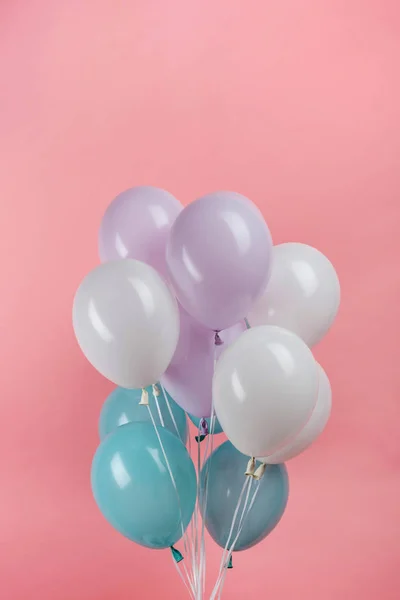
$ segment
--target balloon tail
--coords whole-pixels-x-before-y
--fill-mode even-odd
[[[139,405],[143,405],[148,406],[149,404],[149,396],[148,391],[144,388],[142,388],[141,401],[140,399]]]
[[[208,424],[205,418],[201,418],[199,425],[199,431],[200,435],[207,436],[209,433],[209,429]]]
[[[256,461],[254,457],[253,457],[249,460],[245,474],[245,476],[249,476],[253,477],[255,473],[256,463]]]
[[[261,463],[255,471],[253,475],[252,475],[254,479],[258,481],[262,479],[266,470],[266,466],[268,466],[264,463]]]
[[[170,546],[171,552],[174,559],[176,563],[180,563],[184,558],[181,552],[173,546]]]
[[[200,436],[195,436],[195,441],[199,443],[200,443],[207,437],[204,435],[198,435]]]
[[[232,555],[231,555],[228,562],[227,567],[227,569],[232,569],[233,567],[233,559]]]
[[[251,327],[247,318],[245,318],[244,321],[247,329],[250,329]]]
[[[157,384],[153,384],[152,388],[153,394],[155,397],[159,397],[160,395],[160,390]]]
[[[224,344],[224,343],[219,334],[219,331],[216,331],[215,334],[214,340],[215,346],[220,346]]]

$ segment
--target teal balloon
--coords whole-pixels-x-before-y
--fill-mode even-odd
[[[167,548],[174,544],[182,537],[181,514],[184,530],[189,525],[195,506],[197,487],[195,468],[186,448],[179,439],[163,427],[157,427],[176,485],[176,491],[172,482],[155,429],[150,423],[137,422],[120,426],[103,440],[97,450],[92,463],[91,476],[92,491],[97,504],[105,518],[115,529],[134,542],[153,549]]]
[[[103,405],[100,415],[99,422],[99,433],[101,441],[110,433],[120,426],[132,422],[151,422],[151,418],[147,406],[139,404],[142,393],[142,389],[126,389],[118,387],[110,394]],[[179,434],[180,439],[186,444],[188,431],[186,415],[185,411],[175,403],[171,396],[166,392],[167,397],[171,408]],[[158,402],[165,427],[173,434],[178,435],[162,391],[160,389],[160,394],[158,397]],[[149,395],[149,403],[156,425],[161,426],[161,422],[153,395],[152,386],[148,386],[147,390]]]
[[[224,548],[227,542],[235,511],[245,479],[245,473],[249,458],[239,452],[228,440],[215,450],[203,467],[200,479],[200,494],[204,493],[206,474],[208,468],[208,491],[205,524],[207,529],[211,536],[218,545]],[[260,542],[269,535],[276,526],[284,513],[287,504],[289,488],[287,471],[284,464],[277,465],[267,465],[265,473],[259,483],[260,487],[253,505],[243,524],[243,528],[233,550],[240,551],[248,549]],[[231,543],[235,540],[245,499],[245,493],[241,505],[231,539]],[[249,503],[258,484],[253,480],[249,498]]]
[[[214,434],[218,434],[223,433],[223,430],[217,418],[215,416],[214,430]],[[193,424],[197,427],[199,427],[199,425],[201,418],[198,418],[188,413],[187,413],[189,417]],[[206,418],[206,419],[210,433],[211,433],[211,418]]]

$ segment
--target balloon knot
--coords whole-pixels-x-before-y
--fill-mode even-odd
[[[219,331],[215,331],[215,333],[214,342],[216,346],[220,346],[224,344],[224,343],[219,334]]]
[[[245,474],[247,476],[255,477],[254,476],[256,465],[256,461],[254,457],[253,457],[249,460]]]
[[[175,548],[175,547],[171,545],[170,547],[172,555],[176,563],[177,563],[181,562],[184,558],[180,551]]]
[[[199,422],[199,435],[195,437],[196,442],[200,443],[201,442],[209,435],[209,429],[207,421],[205,418],[201,418]]]
[[[266,466],[268,466],[264,463],[261,463],[255,471],[253,475],[252,475],[254,479],[258,481],[262,479],[266,470]]]
[[[244,321],[247,329],[250,329],[251,327],[247,318],[245,318]]]
[[[148,391],[144,388],[142,388],[141,401],[140,399],[139,405],[144,405],[148,406],[149,404],[149,396]]]
[[[232,553],[231,555],[228,562],[227,567],[227,569],[232,569],[233,567]]]
[[[201,418],[199,424],[199,431],[200,435],[202,435],[207,436],[209,433],[209,429],[207,421],[205,418]]]

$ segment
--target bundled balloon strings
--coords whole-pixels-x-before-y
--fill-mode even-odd
[[[205,527],[207,508],[209,484],[209,475],[213,456],[214,442],[214,437],[216,418],[213,400],[211,406],[210,430],[207,436],[207,443],[205,453],[203,459],[203,465],[207,466],[202,497],[203,503],[201,507],[202,521],[200,547],[199,580],[200,578],[201,592],[198,588],[198,600],[202,600],[202,596],[205,592],[206,572],[206,560],[205,537]],[[215,332],[214,345],[214,373],[217,360],[217,347],[223,344],[218,332]],[[198,473],[198,479],[200,479],[201,467]],[[203,424],[200,420],[199,428]],[[210,446],[210,454],[207,453]]]
[[[188,531],[184,532],[182,538],[186,555],[190,558],[192,570],[188,570],[186,565],[182,564],[186,579],[179,567],[182,560],[181,555],[175,548],[171,549],[175,565],[179,573],[191,595],[196,600],[202,600],[205,588],[206,564],[205,539],[205,527],[203,519],[201,530],[201,537],[198,536],[198,516],[199,510],[204,516],[206,508],[208,489],[206,482],[205,491],[206,495],[204,504],[200,507],[198,502],[193,517],[190,524],[191,539],[188,539]],[[211,419],[211,425],[202,464],[201,458],[200,435],[198,437],[197,447],[198,461],[198,473],[200,473],[202,467],[212,455],[213,451],[214,440],[213,436],[215,427],[215,415]],[[161,425],[164,426],[164,421],[158,400],[159,394],[159,390],[158,385],[153,385],[153,397],[160,420]],[[163,386],[161,384],[161,389],[172,420],[177,433],[179,435],[178,428],[167,395]],[[148,409],[152,422],[154,428],[156,429],[155,421],[151,411],[150,405],[148,405]],[[175,489],[176,485],[173,478],[172,470],[168,469]],[[189,435],[189,455],[191,452],[191,439]],[[181,526],[183,530],[182,514],[180,510],[181,518]],[[197,496],[199,497],[199,482]],[[209,470],[210,463],[207,464]]]
[[[197,587],[197,572],[196,568],[197,560],[197,549],[195,543],[195,533],[197,528],[197,524],[196,503],[195,506],[191,521],[190,522],[188,530],[186,532],[191,549],[191,572],[193,583],[194,590],[196,591]],[[188,452],[191,457],[192,452],[192,448],[191,437],[189,433],[188,438]],[[196,483],[196,502],[197,504],[198,488],[198,480]]]
[[[200,493],[200,484],[201,462],[201,456],[200,435],[196,436],[197,446],[197,471],[198,475],[197,480],[197,496],[195,509],[194,514],[194,525],[195,531],[194,540],[194,544],[196,561],[194,567],[197,583],[197,589],[199,589],[199,568],[198,568],[200,560],[199,557],[200,556],[199,549],[199,534],[198,525],[200,513],[199,497]],[[200,432],[200,426],[199,429]]]
[[[191,523],[192,543],[192,570],[191,577],[186,570],[186,575],[189,581],[192,596],[194,592],[194,600],[202,600],[205,592],[206,568],[205,533],[205,522],[206,518],[210,471],[214,445],[214,436],[216,417],[213,408],[210,420],[210,429],[204,437],[204,425],[201,419],[199,423],[197,441],[197,469],[199,474],[198,483],[198,497],[193,519]],[[252,480],[249,476],[245,481],[237,502],[226,546],[223,552],[218,577],[213,591],[215,599],[217,593],[221,594],[227,571],[231,564],[233,550],[242,530],[244,522],[254,503],[256,492],[250,502],[250,493],[252,485]],[[203,489],[201,495],[199,491],[200,474],[204,468],[206,466]],[[230,544],[241,507],[242,511],[240,517],[236,536],[231,545]],[[202,458],[200,444],[203,438],[207,437],[206,447]],[[200,511],[202,518],[201,533],[199,539],[198,522],[198,515]],[[253,458],[251,473],[247,473],[255,478],[255,462]],[[242,501],[245,494],[245,500],[242,506]],[[215,345],[219,345],[216,338]],[[161,385],[164,395],[165,391]]]
[[[182,554],[175,547],[171,547],[171,553],[175,567],[190,596],[194,600],[202,600],[205,592],[206,566],[205,535],[205,515],[207,510],[208,484],[210,465],[212,458],[214,444],[215,414],[210,418],[210,429],[204,453],[202,458],[200,437],[198,435],[197,448],[197,460],[198,474],[207,463],[204,487],[200,495],[199,480],[198,478],[198,493],[197,504],[193,518],[190,525],[191,539],[188,539],[188,531],[183,531],[183,521],[178,492],[174,476],[158,431],[150,403],[147,403],[147,409],[161,449],[172,483],[177,494],[180,517],[180,525],[182,529],[182,539],[186,556],[190,559],[191,568],[188,569],[184,562]],[[161,425],[165,426],[163,417],[158,400],[160,392],[158,386],[154,385],[152,389],[152,395]],[[173,421],[173,413],[163,386],[160,386]],[[198,516],[200,512],[203,517],[200,536],[199,537]],[[174,425],[178,434],[178,429],[175,421]],[[239,501],[237,513],[241,505]]]
[[[197,492],[196,505],[193,517],[190,524],[191,539],[187,541],[191,544],[191,558],[192,570],[191,577],[194,589],[196,593],[199,586],[198,579],[198,568],[197,570],[199,552],[198,549],[198,515],[199,509],[198,505],[199,487],[199,479],[197,485]],[[163,395],[165,401],[176,431],[178,436],[180,435],[172,409],[167,395],[164,386],[160,385]],[[201,467],[201,461],[200,440],[197,441],[197,454],[198,456],[197,461],[198,473],[200,473]],[[188,444],[189,448],[188,449],[189,454],[191,455],[191,438],[189,434]],[[185,545],[185,538],[188,538],[187,530],[184,535],[184,543]],[[157,384],[152,388],[158,389]],[[159,411],[160,417],[161,422],[161,411]],[[159,407],[158,402],[156,407]]]
[[[174,556],[174,552],[172,552],[171,556],[172,554],[173,563],[175,567],[177,572],[184,584],[187,591],[192,599],[193,600],[195,600],[194,593],[193,589],[189,586],[185,577],[180,568],[180,564],[183,560],[183,557],[178,559]],[[176,549],[171,547],[171,551],[172,550],[176,552]]]
[[[182,513],[180,508],[180,524],[182,528],[182,538],[186,555],[190,560],[191,569],[187,568],[183,561],[182,556],[176,548],[171,548],[174,565],[191,597],[195,600],[202,600],[205,592],[206,570],[205,527],[205,518],[207,510],[209,475],[214,447],[214,435],[216,419],[215,413],[212,408],[212,415],[210,419],[210,427],[207,432],[202,419],[199,424],[197,440],[197,466],[198,470],[197,499],[194,514],[190,524],[191,539],[188,539],[188,530],[184,532]],[[151,421],[156,432],[172,483],[179,499],[176,483],[158,432],[150,404],[146,402]],[[159,387],[155,383],[152,387],[152,394],[161,425],[164,426],[164,421],[158,400],[160,393]],[[178,436],[180,434],[164,387],[160,385],[161,389],[172,420]],[[206,468],[203,489],[200,495],[200,473],[206,464]],[[207,437],[205,450],[202,458],[200,442]],[[199,537],[198,517],[200,512],[202,516],[201,532]],[[241,496],[239,500],[236,515],[240,508]],[[189,453],[191,453],[190,440],[189,435]],[[214,343],[217,347],[217,338]],[[240,523],[244,520],[242,515]]]
[[[198,496],[196,509],[190,525],[191,539],[188,540],[188,531],[184,532],[182,538],[186,555],[190,558],[191,570],[187,568],[180,552],[172,546],[171,551],[174,565],[192,600],[202,600],[205,592],[206,564],[205,539],[205,520],[207,505],[210,465],[213,453],[215,414],[210,418],[210,429],[203,457],[201,455],[201,446],[199,435],[197,443],[197,466],[199,475],[206,464],[203,492],[199,494],[199,479],[198,483]],[[209,600],[220,599],[228,570],[231,564],[232,554],[245,522],[255,501],[259,487],[259,481],[250,499],[253,479],[257,479],[256,474],[260,467],[256,468],[255,460],[251,458],[246,472],[247,476],[241,490],[233,516],[228,538],[222,554],[220,566],[216,582]],[[162,441],[158,435],[158,439],[171,480],[178,496],[175,480]],[[153,386],[153,397],[162,427],[164,423],[158,400],[159,392],[158,386]],[[157,434],[157,428],[150,404],[146,406],[154,428]],[[199,538],[198,521],[198,512],[202,514],[201,534]],[[167,406],[170,407],[164,388],[160,386],[166,401]],[[180,524],[183,530],[182,514],[180,509]],[[231,543],[236,524],[237,528],[236,535]],[[237,525],[240,510],[242,508],[238,524]],[[172,408],[170,412],[172,418]]]
[[[153,427],[156,433],[159,444],[163,455],[170,478],[176,493],[178,506],[180,517],[180,524],[182,531],[182,537],[186,554],[190,557],[191,553],[190,547],[187,542],[187,533],[184,528],[181,503],[176,483],[165,449],[158,431],[150,405],[149,403],[147,407]],[[192,578],[187,569],[186,565],[184,563],[182,566],[187,578],[192,593],[194,596],[194,583]],[[162,427],[165,426],[159,406],[158,400],[158,396],[155,391],[155,386],[153,386],[153,397],[159,414]],[[177,564],[174,556],[174,552],[172,552],[175,564]]]
[[[182,538],[186,555],[191,559],[191,572],[187,569],[186,565],[182,564],[184,575],[179,566],[183,558],[176,548],[171,548],[174,563],[177,570],[192,598],[197,598],[197,591],[199,586],[197,570],[198,553],[197,548],[197,510],[195,510],[194,517],[190,522],[191,539],[188,539],[188,531],[184,531]],[[153,394],[153,398],[155,402],[161,425],[165,426],[158,399],[160,393],[158,384],[156,384],[152,386]],[[177,434],[180,438],[179,430],[167,395],[164,387],[160,385],[163,396]],[[153,426],[156,429],[155,421],[152,415],[150,406],[148,405],[149,414],[150,414]],[[199,458],[198,463],[200,466],[200,446],[198,442],[198,450]],[[191,454],[191,439],[189,435],[189,454]],[[171,478],[176,489],[173,477],[172,471],[170,471]],[[180,510],[181,522],[180,524],[183,529],[182,514]]]
[[[201,600],[205,591],[206,567],[205,531],[205,523],[207,508],[209,484],[209,473],[212,460],[214,441],[215,419],[215,414],[212,407],[212,414],[210,422],[210,431],[207,437],[206,447],[203,459],[202,465],[200,465],[199,478],[203,466],[207,464],[204,480],[204,485],[202,493],[200,497],[200,503],[199,507],[202,517],[200,544],[200,552],[199,571],[198,575],[199,579],[198,595],[196,600]]]
[[[194,589],[197,590],[197,572],[196,568],[197,562],[197,543],[195,540],[195,536],[197,536],[197,511],[195,507],[194,516],[190,521],[191,539],[189,541],[191,544],[192,572],[192,580]],[[186,442],[181,437],[168,397],[165,390],[164,386],[160,385],[167,408],[177,434],[183,443]],[[159,388],[157,384],[153,385],[153,393],[155,397],[156,403],[161,424],[163,426],[163,419],[158,400],[159,392]],[[191,456],[191,438],[189,434],[188,444],[189,446],[189,453]],[[185,530],[184,537],[184,544],[188,534]],[[175,560],[176,566],[178,561]]]

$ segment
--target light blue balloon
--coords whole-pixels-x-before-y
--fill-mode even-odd
[[[98,448],[92,463],[91,480],[93,495],[102,513],[112,526],[129,539],[144,546],[155,549],[167,548],[176,543],[182,536],[181,515],[185,530],[191,519],[195,506],[197,486],[195,468],[186,448],[180,440],[163,427],[157,427],[176,485],[175,489],[154,428],[150,423],[136,422],[119,427],[104,439]]]
[[[224,548],[228,539],[235,511],[245,479],[245,473],[249,458],[239,452],[228,440],[214,451],[202,469],[200,481],[200,493],[204,493],[205,476],[209,467],[208,482],[208,492],[205,522],[206,527],[211,536],[218,545]],[[250,512],[244,522],[242,531],[236,543],[234,550],[239,551],[248,549],[260,542],[273,530],[280,520],[286,508],[289,488],[287,471],[284,464],[278,465],[267,465],[265,473],[259,484],[260,488]],[[243,498],[231,539],[231,544],[236,536],[244,502]],[[253,481],[249,497],[250,502],[257,484]]]
[[[146,405],[139,405],[142,393],[142,389],[126,389],[118,387],[110,394],[103,405],[100,415],[99,422],[99,433],[101,441],[110,433],[120,426],[132,422],[151,422],[150,415]],[[166,392],[167,397],[179,432],[180,439],[186,444],[188,431],[187,421],[185,411],[175,403],[171,396]],[[163,394],[160,389],[158,401],[165,427],[173,434],[178,435]],[[156,425],[161,426],[161,422],[153,395],[152,386],[148,386],[147,390],[149,395],[149,403]]]
[[[218,434],[223,433],[223,430],[217,418],[215,416],[214,430],[214,434]],[[190,419],[194,425],[195,425],[198,429],[201,418],[196,417],[191,415],[187,413]],[[208,426],[210,434],[211,432],[211,418],[206,418],[205,421],[206,419]]]

